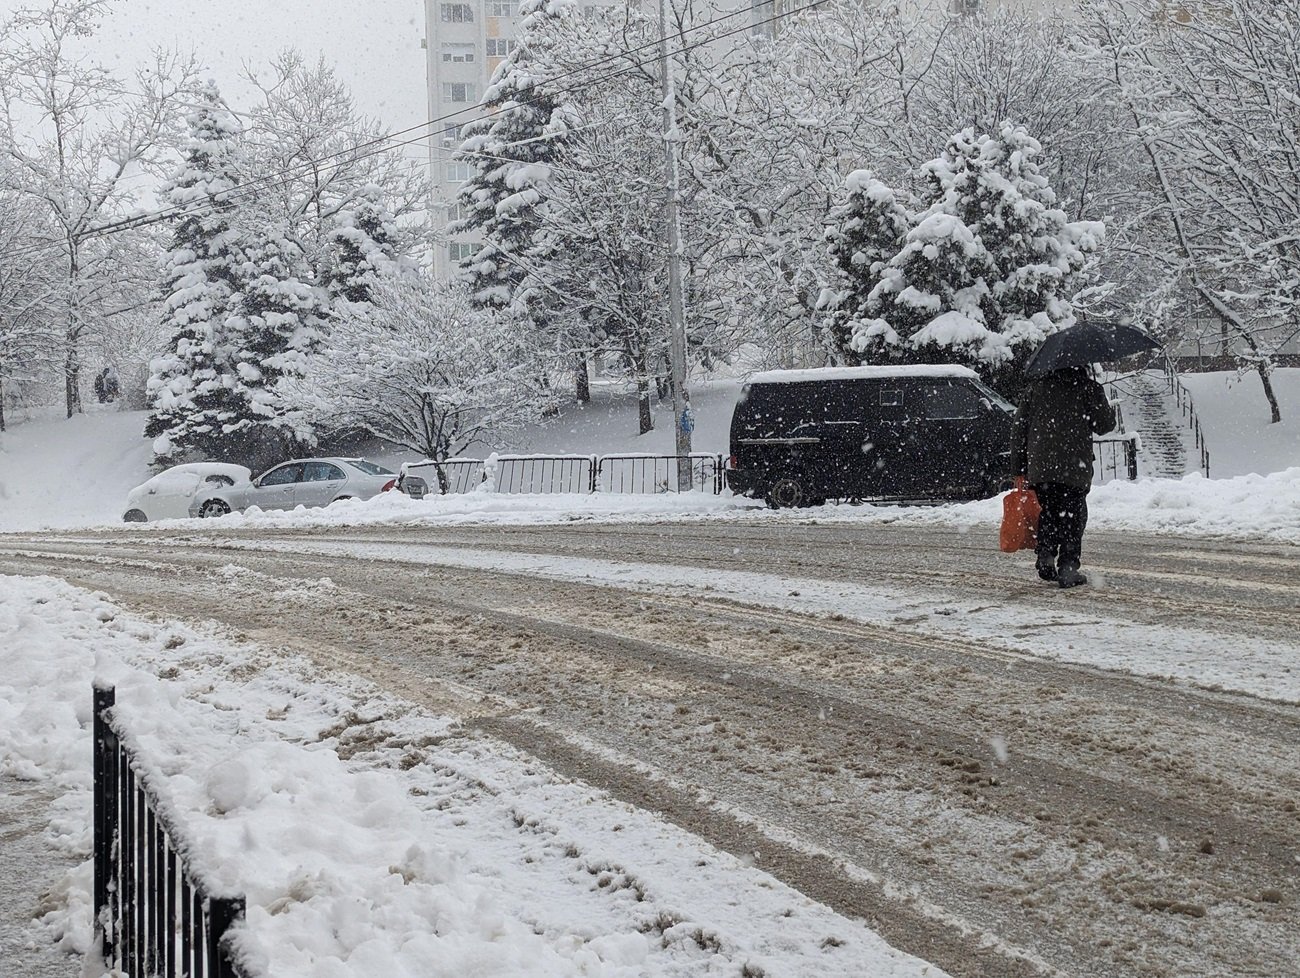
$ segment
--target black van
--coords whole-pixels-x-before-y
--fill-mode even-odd
[[[1014,407],[980,381],[972,370],[958,366],[871,366],[863,367],[768,371],[751,376],[733,413],[727,480],[734,493],[765,499],[774,508],[822,504],[829,498],[935,501],[986,498],[999,492],[1008,476],[1010,438]]]

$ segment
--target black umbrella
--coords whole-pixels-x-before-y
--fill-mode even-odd
[[[1049,336],[1026,363],[1025,372],[1028,376],[1038,377],[1063,369],[1116,360],[1151,349],[1159,349],[1161,344],[1141,329],[1130,325],[1105,325],[1089,322],[1074,325]]]

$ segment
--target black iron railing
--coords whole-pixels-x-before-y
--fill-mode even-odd
[[[249,978],[231,956],[228,935],[230,926],[245,915],[244,897],[216,897],[184,861],[182,838],[125,745],[114,718],[115,689],[97,686],[94,691],[94,891],[96,932],[102,937],[102,955],[109,969],[130,978]]]
[[[722,455],[693,452],[690,456],[624,455],[601,456],[598,461],[598,489],[603,492],[636,494],[655,493],[669,493],[683,491],[683,483],[688,491],[704,491],[719,495],[724,487],[724,471]]]
[[[1174,397],[1182,419],[1192,433],[1199,464],[1202,473],[1207,479],[1210,475],[1210,455],[1204,436],[1201,423],[1190,392],[1180,379],[1173,361],[1168,357],[1164,358],[1164,370],[1168,392]]]
[[[1095,480],[1101,482],[1123,479],[1129,481],[1136,481],[1138,477],[1138,453],[1140,443],[1138,433],[1120,433],[1094,437]]]

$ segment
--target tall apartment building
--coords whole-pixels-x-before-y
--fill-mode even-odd
[[[426,0],[426,23],[427,77],[430,118],[440,120],[430,137],[431,169],[436,201],[445,202],[436,218],[448,223],[460,216],[452,204],[457,186],[469,176],[469,167],[451,159],[460,142],[460,128],[477,114],[477,107],[497,66],[514,47],[521,19],[518,0]],[[444,244],[435,255],[435,269],[439,277],[446,277],[471,245],[455,241]]]

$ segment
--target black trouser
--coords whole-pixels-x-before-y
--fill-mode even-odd
[[[1086,499],[1088,488],[1076,488],[1056,483],[1041,483],[1034,486],[1041,510],[1036,549],[1039,562],[1078,569],[1081,559],[1082,539],[1088,516]]]

